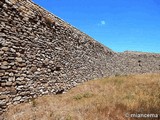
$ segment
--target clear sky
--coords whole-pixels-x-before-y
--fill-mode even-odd
[[[115,51],[120,52],[127,50],[135,51],[152,52],[160,53],[160,0],[32,0],[36,3],[54,14],[87,34],[96,40]]]

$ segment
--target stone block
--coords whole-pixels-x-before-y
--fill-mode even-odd
[[[1,107],[6,105],[6,101],[4,100],[0,100],[0,107]]]
[[[7,82],[6,81],[5,86],[10,87],[8,86],[12,86],[12,82]]]
[[[6,95],[0,95],[0,100],[8,99],[8,96]]]
[[[1,70],[7,70],[11,68],[11,66],[8,66],[2,65],[0,66]]]
[[[16,57],[16,61],[18,62],[22,62],[24,60],[20,57]]]
[[[2,47],[1,49],[2,51],[7,52],[9,49],[8,47]],[[2,34],[1,32],[0,34]],[[2,36],[0,35],[0,36]],[[4,33],[3,34],[4,34]]]
[[[20,101],[22,97],[20,96],[18,96],[14,98],[13,101],[13,102],[18,101]]]

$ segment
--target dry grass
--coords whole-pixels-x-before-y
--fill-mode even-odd
[[[8,120],[131,120],[131,118],[126,118],[124,113],[146,113],[144,114],[151,113],[160,114],[160,74],[145,74],[143,75],[119,76],[115,77],[105,78],[98,80],[89,81],[74,88],[67,93],[59,95],[53,95],[40,97],[37,99],[33,100],[29,103],[24,103],[16,106],[10,107],[9,111],[5,114],[7,119]],[[155,120],[156,118],[152,119]],[[140,120],[142,119],[137,119]]]

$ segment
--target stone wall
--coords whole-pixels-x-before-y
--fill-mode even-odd
[[[110,65],[111,69],[112,67],[112,73],[110,74],[117,75],[125,75],[132,74],[153,73],[159,73],[160,71],[160,54],[147,53],[137,52],[131,52],[127,51],[129,52],[117,53],[115,53],[111,58],[111,59],[106,62]]]
[[[11,104],[16,104],[27,101],[33,98],[47,94],[58,94],[68,90],[78,84],[88,80],[102,77],[106,76],[117,75],[123,75],[137,73],[160,72],[160,54],[136,53],[129,52],[121,53],[117,53],[99,43],[84,33],[78,30],[74,27],[48,12],[42,8],[28,0],[1,0],[0,3],[0,113],[6,111],[7,106]]]

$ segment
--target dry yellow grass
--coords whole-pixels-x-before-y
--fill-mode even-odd
[[[119,76],[115,77],[105,78],[99,80],[95,80],[84,83],[74,88],[68,92],[64,94],[58,95],[52,95],[40,97],[37,99],[33,100],[29,103],[25,103],[10,107],[8,112],[5,114],[6,120],[131,120],[131,118],[124,117],[126,113],[141,113],[146,114],[150,113],[155,114],[160,114],[160,74],[144,74],[142,75]],[[152,118],[154,120],[157,118]],[[140,120],[145,118],[141,118]]]

